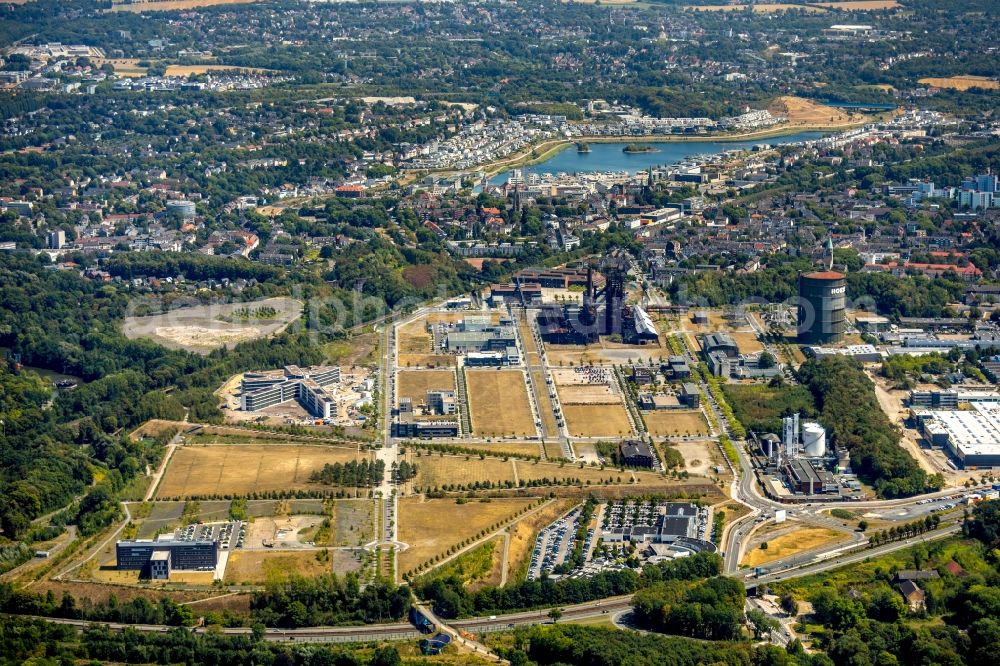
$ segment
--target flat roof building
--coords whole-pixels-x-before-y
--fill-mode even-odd
[[[949,450],[956,460],[965,468],[992,467],[1000,466],[1000,404],[988,402],[972,402],[970,410],[913,410],[913,415],[917,421],[924,436],[934,445],[941,446]]]
[[[315,417],[327,419],[336,415],[336,402],[334,397],[325,389],[340,382],[340,368],[336,366],[314,366],[303,368],[293,365],[289,365],[280,370],[276,370],[245,373],[241,381],[241,409],[245,411],[257,411],[295,399]]]

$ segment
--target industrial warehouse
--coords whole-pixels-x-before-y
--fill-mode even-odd
[[[970,409],[962,410],[939,409],[935,410],[916,408],[911,410],[911,415],[925,439],[933,446],[945,448],[963,468],[984,468],[1000,466],[1000,404],[984,401],[969,402]]]
[[[295,399],[312,414],[318,418],[328,419],[336,415],[336,401],[325,388],[340,383],[340,368],[335,366],[313,366],[305,368],[290,365],[275,371],[248,372],[242,377],[240,404],[242,411],[257,411]]]

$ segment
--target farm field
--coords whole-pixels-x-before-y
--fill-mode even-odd
[[[474,434],[482,436],[497,436],[508,435],[527,436],[536,434],[524,376],[521,370],[466,370],[466,379],[472,427]]]
[[[417,458],[412,456],[411,461],[417,465],[417,476],[414,484],[422,489],[437,488],[451,484],[460,485],[468,485],[479,482],[490,481],[497,483],[514,480],[514,464],[512,460],[504,461],[498,458],[489,458],[481,459],[477,456],[430,455]]]
[[[339,574],[360,570],[361,565],[356,555],[349,551],[330,550],[324,552],[329,555],[329,561],[320,561],[317,556],[322,550],[306,550],[295,552],[265,551],[248,551],[238,550],[231,553],[226,569],[224,580],[225,584],[260,584],[284,581],[293,576],[311,577],[326,573],[335,572]]]
[[[969,76],[937,77],[920,78],[917,83],[939,88],[948,88],[963,91],[973,88],[977,88],[989,90],[995,90],[1000,89],[1000,84],[997,80],[985,77]]]
[[[165,498],[216,495],[243,495],[254,492],[315,488],[324,488],[308,482],[309,474],[327,464],[357,460],[356,449],[336,447],[273,444],[268,445],[184,447],[177,449],[169,464],[157,491],[157,498]]]
[[[575,437],[626,437],[633,433],[625,409],[621,403],[616,405],[563,405],[562,409],[570,434]]]
[[[202,7],[236,4],[251,4],[259,0],[155,0],[153,1],[142,1],[130,3],[116,3],[107,11],[114,12],[128,12],[137,13],[151,11],[173,11],[191,9]]]
[[[458,505],[454,499],[437,499],[423,500],[419,497],[409,497],[399,500],[399,539],[409,546],[398,555],[400,573],[406,572],[438,555],[444,555],[451,546],[457,545],[466,539],[475,537],[482,530],[490,528],[494,523],[508,519],[522,509],[534,503],[535,499],[494,499],[487,502],[471,501]]]
[[[402,370],[397,373],[397,403],[403,397],[409,397],[414,406],[424,403],[427,390],[455,390],[455,373],[450,370],[416,370],[410,371]]]
[[[704,435],[709,434],[709,428],[704,416],[700,410],[662,410],[653,412],[643,412],[642,417],[650,434],[656,437],[671,436]]]
[[[755,547],[746,554],[740,564],[747,567],[754,567],[810,550],[817,547],[846,540],[846,534],[835,529],[812,527],[800,527],[772,539],[765,539],[768,545],[766,550]]]
[[[301,315],[303,305],[300,301],[285,297],[279,297],[250,302],[198,306],[173,310],[168,313],[127,317],[123,325],[123,334],[130,339],[144,338],[173,349],[181,349],[205,355],[214,349],[268,336],[278,333]],[[245,308],[255,309],[262,307],[274,308],[278,313],[273,319],[248,321],[226,321],[238,310]]]

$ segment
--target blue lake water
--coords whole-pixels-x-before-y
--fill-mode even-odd
[[[823,132],[803,132],[791,135],[744,141],[714,141],[652,142],[648,143],[658,152],[626,154],[622,149],[630,143],[642,143],[642,138],[637,136],[634,140],[611,143],[590,143],[590,153],[578,153],[574,145],[569,147],[541,163],[521,168],[524,173],[550,173],[619,172],[626,171],[633,173],[655,166],[669,165],[698,154],[718,153],[728,150],[747,148],[761,144],[776,145],[811,140],[824,136]],[[503,184],[509,178],[510,172],[505,170],[489,180],[493,184]]]

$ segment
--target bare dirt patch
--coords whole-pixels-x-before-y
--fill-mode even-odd
[[[863,117],[850,114],[838,109],[813,102],[807,99],[791,96],[781,96],[772,101],[768,108],[772,114],[786,117],[790,125],[801,125],[823,127],[835,127],[863,121]]]
[[[280,297],[245,303],[218,304],[181,308],[162,314],[128,317],[123,324],[123,332],[129,339],[146,338],[169,348],[179,348],[198,353],[206,354],[214,349],[278,333],[301,315],[302,303],[292,298]],[[263,307],[272,308],[278,312],[273,318],[240,320],[234,319],[234,313],[245,308],[251,311]]]

